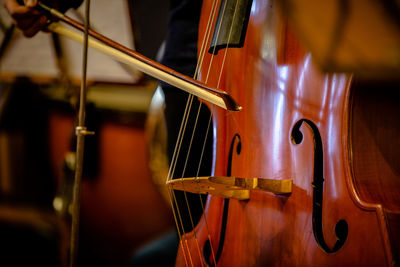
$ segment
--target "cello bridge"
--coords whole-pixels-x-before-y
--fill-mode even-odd
[[[209,176],[205,177],[181,178],[171,180],[166,183],[172,189],[201,194],[209,194],[215,196],[226,198],[231,198],[241,200],[249,199],[251,190],[259,190],[273,193],[279,195],[290,194],[292,191],[292,180],[290,179],[279,180],[275,179],[253,178],[225,177],[217,176]]]

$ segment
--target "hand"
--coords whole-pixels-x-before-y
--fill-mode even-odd
[[[21,5],[15,0],[4,0],[4,5],[7,10],[13,19],[14,23],[17,27],[21,29],[26,37],[32,37],[38,32],[46,27],[47,22],[49,18],[33,8],[37,5],[37,0],[24,0],[25,5]]]

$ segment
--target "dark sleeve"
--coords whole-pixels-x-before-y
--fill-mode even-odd
[[[68,9],[73,8],[77,8],[82,4],[83,0],[60,0],[59,3],[59,8],[61,12],[66,12]]]
[[[162,61],[163,64],[177,71],[189,76],[193,76],[197,60],[197,41],[198,29],[202,0],[171,0],[171,6],[166,44],[164,55]]]
[[[42,2],[50,7],[55,8],[59,10],[64,13],[65,12],[69,9],[72,8],[77,8],[82,4],[83,0],[43,0]],[[20,5],[24,5],[24,1],[22,0],[17,0],[17,1]]]

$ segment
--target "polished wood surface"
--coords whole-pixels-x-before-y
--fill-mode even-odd
[[[398,240],[389,237],[400,232],[397,214],[399,207],[399,186],[398,160],[395,156],[398,141],[392,142],[398,132],[398,108],[394,102],[385,110],[393,115],[386,119],[384,112],[375,113],[386,104],[382,101],[366,114],[369,96],[354,90],[352,76],[342,74],[325,74],[316,67],[310,54],[302,47],[287,20],[278,12],[274,1],[253,0],[244,47],[221,50],[216,56],[206,53],[200,76],[201,80],[228,92],[243,107],[242,111],[235,113],[212,107],[214,131],[215,161],[214,176],[261,177],[293,180],[293,192],[287,196],[278,196],[268,192],[252,191],[248,200],[223,199],[209,196],[205,212],[195,231],[187,234],[178,253],[176,266],[184,266],[188,263],[197,266],[214,265],[213,254],[218,266],[393,266],[399,251]],[[212,1],[204,1],[200,26],[199,47],[205,34]],[[213,253],[206,252],[209,235],[212,241]],[[237,147],[240,142],[241,148],[230,155],[230,147]],[[209,77],[208,65],[212,63]],[[221,68],[222,80],[218,81]],[[367,125],[357,121],[364,119]],[[387,164],[382,171],[381,166]]]

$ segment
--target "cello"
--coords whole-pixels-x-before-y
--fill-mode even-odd
[[[184,178],[168,181],[169,186],[175,189],[209,194],[202,218],[191,232],[180,231],[181,240],[175,266],[395,266],[399,264],[400,192],[399,162],[396,156],[400,143],[394,138],[399,131],[398,117],[400,113],[393,83],[379,84],[356,80],[351,74],[323,73],[314,63],[309,52],[302,46],[287,19],[278,12],[275,1],[204,1],[199,31],[199,80],[208,85],[228,92],[243,107],[240,112],[226,111],[211,105],[214,146],[213,174],[209,177]]]

